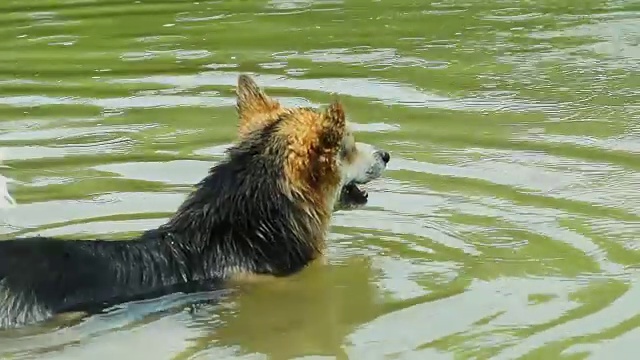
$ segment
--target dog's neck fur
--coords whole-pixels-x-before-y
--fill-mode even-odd
[[[146,235],[165,242],[171,256],[180,262],[188,263],[192,272],[186,276],[192,280],[215,277],[228,278],[237,273],[271,274],[277,276],[289,275],[299,270],[319,255],[324,244],[324,237],[329,225],[329,219],[319,213],[321,209],[315,210],[301,207],[305,202],[290,198],[296,194],[286,194],[283,190],[281,170],[279,164],[268,163],[269,159],[255,155],[249,156],[246,148],[236,153],[231,152],[229,159],[211,169],[210,174],[198,184],[197,189],[189,196],[170,220],[158,229]]]

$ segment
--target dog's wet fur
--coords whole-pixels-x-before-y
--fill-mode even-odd
[[[116,241],[94,240],[66,240],[54,238],[34,237],[0,241],[0,328],[11,328],[39,322],[58,314],[78,311],[92,313],[122,302],[154,297],[173,292],[187,292],[204,287],[219,287],[227,280],[261,275],[286,276],[297,272],[322,255],[325,249],[325,240],[333,210],[363,206],[367,201],[367,194],[357,186],[381,176],[389,159],[389,154],[362,143],[356,143],[348,127],[342,104],[335,102],[323,110],[308,108],[286,108],[263,92],[248,75],[239,75],[237,91],[237,108],[240,122],[238,139],[221,162],[214,166],[169,220],[159,228],[147,231],[135,239]]]

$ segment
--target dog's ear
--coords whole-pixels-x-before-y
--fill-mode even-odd
[[[240,137],[244,135],[251,130],[267,124],[281,108],[279,103],[265,94],[254,81],[251,77],[242,73],[239,77],[236,91],[237,97],[237,109],[240,123],[239,128]]]
[[[286,184],[294,191],[299,192],[302,196],[311,197],[314,204],[314,209],[323,209],[327,203],[327,195],[333,192],[339,184],[341,175],[338,157],[347,128],[344,109],[340,103],[335,102],[323,111],[306,108],[299,108],[286,113],[276,131],[284,141],[286,154],[284,164],[284,174],[287,179]]]
[[[320,130],[322,133],[320,136],[322,146],[327,147],[338,147],[341,143],[344,137],[346,130],[346,122],[345,113],[342,104],[335,100],[324,112],[321,118]]]

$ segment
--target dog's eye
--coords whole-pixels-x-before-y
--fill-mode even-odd
[[[346,146],[342,145],[340,151],[340,158],[344,159],[345,158],[346,158],[348,154],[348,150]]]

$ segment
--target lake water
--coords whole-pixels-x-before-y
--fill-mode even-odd
[[[194,296],[177,295],[123,306],[99,316],[0,334],[0,358],[19,359],[636,359],[640,329],[640,1],[585,1],[445,0],[436,2],[397,0],[144,1],[100,0],[4,0],[0,5],[0,149],[17,207],[0,211],[1,238],[32,235],[115,238],[135,234],[164,222],[235,137],[234,86],[239,73],[253,73],[258,83],[287,105],[324,105],[339,95],[356,127],[358,139],[390,150],[393,159],[384,178],[369,185],[370,203],[363,209],[336,213],[329,241],[329,265],[310,267],[298,275],[281,281],[240,286],[219,294],[217,304],[185,311]]]

